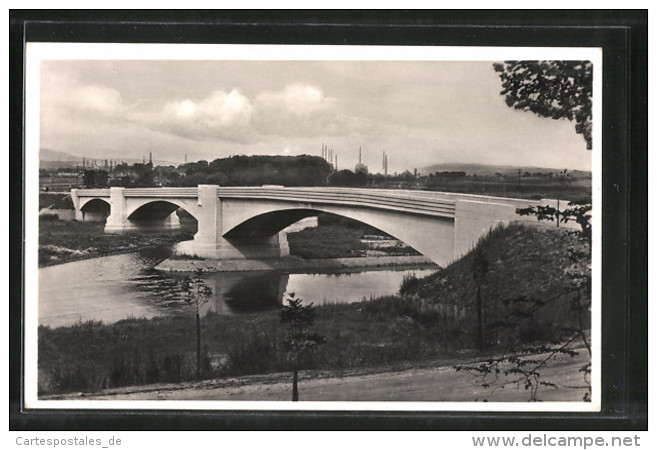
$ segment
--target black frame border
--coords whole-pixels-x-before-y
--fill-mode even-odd
[[[647,144],[648,10],[430,10],[295,10],[158,11],[154,10],[11,10],[10,15],[10,102],[9,106],[10,232],[10,303],[9,394],[10,430],[463,430],[646,430],[648,405],[647,348],[647,237],[648,167]],[[602,411],[598,413],[563,413],[288,411],[70,410],[23,410],[22,377],[23,216],[12,212],[24,211],[23,186],[24,49],[27,41],[64,42],[302,44],[327,45],[414,45],[603,47],[603,159],[602,376]]]

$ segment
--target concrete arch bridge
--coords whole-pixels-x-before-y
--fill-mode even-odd
[[[109,233],[121,233],[134,231],[172,230],[180,227],[176,210],[182,207],[198,221],[198,231],[192,240],[179,243],[177,249],[178,253],[217,259],[253,259],[282,257],[290,253],[284,228],[304,218],[326,212],[346,217],[371,225],[406,243],[439,265],[444,266],[468,252],[482,235],[492,227],[520,219],[515,212],[516,208],[547,202],[458,194],[420,191],[309,187],[264,186],[260,187],[222,187],[214,185],[200,185],[192,188],[121,188],[72,190],[71,194],[75,207],[77,221],[106,220],[105,231]]]

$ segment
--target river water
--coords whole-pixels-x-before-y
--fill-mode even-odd
[[[148,318],[164,315],[191,314],[190,308],[181,300],[179,283],[184,274],[157,271],[153,267],[170,255],[170,247],[156,247],[142,250],[134,253],[115,255],[73,262],[39,269],[39,324],[54,327],[71,325],[81,321],[99,320],[107,324],[131,317],[143,317]],[[369,270],[360,272],[306,273],[258,272],[228,272],[205,274],[205,283],[212,288],[212,296],[205,309],[221,314],[237,314],[279,308],[287,293],[293,292],[306,303],[323,304],[328,302],[349,303],[368,298],[397,293],[404,275],[415,274],[419,277],[432,273],[434,269],[394,270]]]

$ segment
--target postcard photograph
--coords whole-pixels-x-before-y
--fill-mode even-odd
[[[600,411],[601,99],[602,50],[595,48],[519,48],[237,45],[59,44],[37,42],[26,45],[25,238],[25,406],[29,408],[508,411]]]

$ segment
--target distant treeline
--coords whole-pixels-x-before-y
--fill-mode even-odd
[[[275,184],[290,186],[324,186],[331,171],[331,166],[323,158],[312,156],[303,155],[301,156],[237,156],[221,159],[217,159],[209,163],[205,160],[180,166],[185,175],[179,179],[179,186],[195,186],[199,184],[214,184],[240,186]]]
[[[87,188],[104,188],[109,186],[132,187],[167,186],[196,186],[200,184],[216,184],[224,186],[248,186],[268,184],[291,186],[325,186],[332,169],[330,164],[320,157],[303,155],[299,156],[236,156],[208,161],[202,160],[177,166],[154,166],[150,163],[119,164],[111,170],[91,169],[83,171],[83,185]]]

